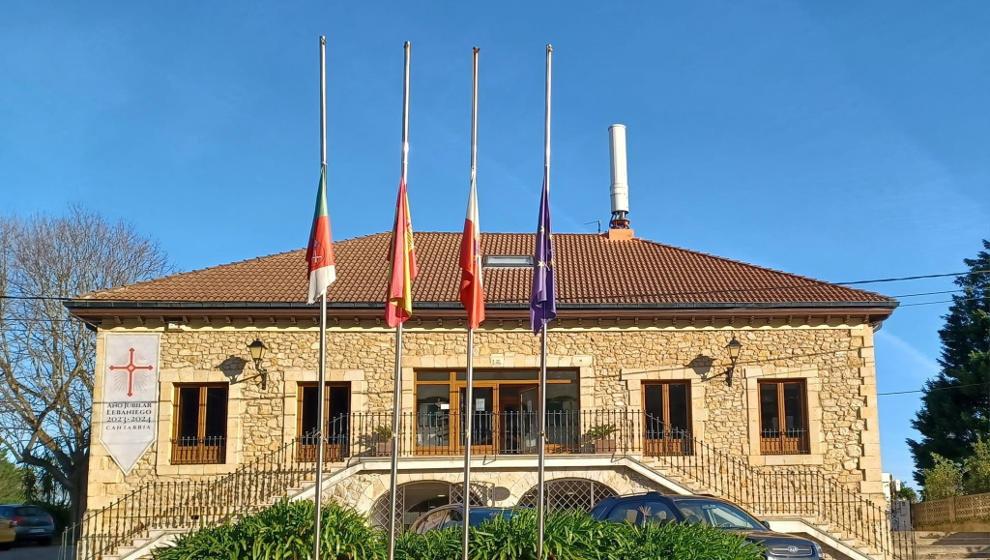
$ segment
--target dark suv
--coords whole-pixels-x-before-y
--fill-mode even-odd
[[[822,554],[819,546],[811,540],[769,530],[768,526],[732,503],[712,497],[695,495],[668,495],[653,492],[642,494],[605,498],[594,507],[591,514],[595,519],[616,522],[627,522],[635,524],[676,522],[699,523],[738,533],[747,540],[764,547],[767,560],[801,559],[806,560],[820,560]]]

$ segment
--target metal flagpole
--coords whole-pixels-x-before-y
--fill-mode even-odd
[[[403,322],[398,322],[396,329],[394,383],[393,402],[392,437],[392,458],[391,463],[389,537],[388,560],[394,560],[396,533],[397,485],[400,419],[401,403],[401,376],[402,338]],[[401,178],[404,185],[406,181],[408,166],[408,127],[410,44],[407,40],[404,45],[404,72],[402,128]],[[396,219],[406,219],[403,215]]]
[[[545,491],[545,458],[546,436],[546,356],[547,346],[546,337],[547,331],[546,318],[544,318],[541,333],[541,351],[539,393],[539,423],[538,476],[538,524],[537,547],[537,560],[543,560],[544,539]],[[549,189],[550,147],[551,87],[551,68],[552,46],[548,44],[546,54],[545,123],[545,152],[544,166],[545,180]]]
[[[327,311],[326,296],[325,290],[320,300],[319,364],[317,394],[318,394],[317,449],[314,494],[314,525],[313,560],[320,559],[322,508],[322,476],[324,455],[325,405],[324,393],[325,388],[326,352],[326,315]],[[326,99],[325,76],[325,36],[320,36],[320,69],[321,163],[322,171],[325,177],[327,163],[326,152]]]
[[[464,484],[462,496],[463,510],[462,560],[468,560],[469,552],[469,537],[470,489],[470,470],[472,435],[472,424],[474,407],[473,394],[473,338],[474,330],[470,323],[470,315],[467,342],[467,355],[466,386],[465,390],[466,400],[464,425],[465,439]],[[478,90],[478,57],[480,49],[476,47],[473,50],[472,109],[471,148],[470,171],[471,193],[476,187],[477,126]]]

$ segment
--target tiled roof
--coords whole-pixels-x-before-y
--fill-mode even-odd
[[[704,308],[721,305],[827,307],[846,305],[893,308],[897,302],[884,296],[641,239],[613,240],[598,234],[555,234],[554,239],[556,253],[558,304],[562,307],[649,307]],[[151,280],[80,296],[76,301],[90,308],[101,302],[145,302],[205,304],[234,303],[266,305],[305,303],[307,286],[305,250],[301,249]],[[381,306],[386,289],[388,265],[386,255],[390,233],[381,233],[336,242],[337,281],[329,288],[328,302],[337,307]],[[460,272],[458,266],[460,233],[416,232],[415,237],[420,274],[414,283],[414,299],[419,306],[456,306]],[[532,274],[530,268],[486,268],[484,280],[488,306],[518,307],[527,305]],[[530,255],[534,245],[534,234],[482,233],[481,248],[484,255]]]

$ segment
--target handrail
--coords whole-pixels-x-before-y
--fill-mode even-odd
[[[131,492],[99,510],[89,512],[78,522],[66,529],[62,555],[68,557],[67,551],[74,546],[76,560],[95,559],[114,554],[121,547],[137,539],[148,537],[152,531],[159,529],[192,529],[220,524],[231,518],[253,512],[271,504],[272,500],[285,494],[290,488],[299,486],[312,472],[312,464],[297,460],[296,441],[291,441],[238,467],[229,473],[208,480],[190,480],[158,479],[147,482]]]
[[[776,467],[771,471],[750,465],[746,459],[698,439],[686,428],[666,425],[659,418],[638,410],[619,410],[551,411],[547,413],[547,452],[558,454],[603,454],[651,457],[686,481],[762,515],[794,515],[809,518],[851,537],[882,558],[911,558],[890,530],[885,505],[860,496],[847,484],[815,467]],[[267,506],[312,475],[316,445],[322,440],[328,464],[352,458],[391,456],[391,412],[356,412],[330,418],[324,437],[310,432],[248,461],[231,472],[206,480],[160,479],[149,481],[100,510],[92,511],[68,529],[66,541],[75,545],[75,559],[88,560],[115,554],[118,549],[159,529],[193,529],[216,525]],[[462,417],[458,412],[435,410],[424,413],[402,413],[397,453],[404,457],[462,455],[463,449]],[[497,455],[536,454],[538,418],[535,412],[477,412],[473,420],[472,447],[474,453]]]

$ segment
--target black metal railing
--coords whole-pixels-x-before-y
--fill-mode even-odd
[[[740,457],[696,438],[686,430],[670,429],[675,439],[680,441],[680,453],[644,453],[655,457],[662,467],[707,492],[739,504],[759,516],[794,516],[812,520],[828,533],[841,533],[879,558],[905,560],[914,558],[913,540],[891,530],[886,502],[879,497],[865,497],[858,490],[858,481],[844,482],[816,467],[792,466],[758,467],[751,465],[746,457]]]
[[[465,443],[463,415],[446,411],[401,414],[398,437],[393,438],[391,412],[362,412],[332,417],[323,438],[311,432],[239,466],[235,471],[206,480],[154,479],[102,509],[89,512],[82,521],[66,530],[65,551],[75,545],[75,558],[85,560],[115,554],[118,549],[157,530],[194,529],[217,524],[262,509],[312,478],[316,452],[321,441],[328,468],[339,468],[347,460],[391,456],[395,442],[402,457],[463,455]],[[553,411],[547,412],[547,454],[603,454],[652,459],[653,465],[697,490],[726,498],[761,516],[799,516],[813,521],[827,532],[841,532],[878,558],[905,560],[913,558],[913,543],[906,535],[890,532],[885,503],[860,495],[856,481],[841,481],[818,467],[759,467],[750,464],[749,459],[697,439],[689,430],[664,424],[660,419],[637,410]],[[493,455],[534,455],[538,449],[539,417],[535,412],[476,412],[472,422],[472,452]]]
[[[221,524],[233,518],[255,512],[271,505],[291,489],[300,487],[313,476],[312,465],[298,459],[298,441],[293,441],[274,450],[247,461],[232,472],[204,480],[176,479],[158,479],[150,481],[105,507],[85,514],[82,520],[67,528],[63,535],[63,557],[81,560],[97,559],[117,553],[118,549],[139,539],[148,537],[157,530],[194,529]]]

